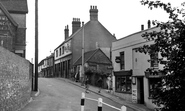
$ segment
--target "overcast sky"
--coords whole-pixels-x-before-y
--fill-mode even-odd
[[[150,10],[145,6],[141,5],[140,0],[38,0],[39,6],[39,44],[39,62],[46,57],[50,55],[50,52],[53,52],[55,48],[61,44],[64,40],[64,29],[66,25],[69,25],[69,33],[71,36],[72,26],[72,18],[78,18],[86,23],[90,20],[89,13],[90,6],[93,5],[97,6],[98,10],[98,19],[107,29],[110,33],[115,34],[117,39],[119,39],[131,34],[137,32],[141,30],[141,24],[145,24],[145,30],[147,27],[147,22],[150,18],[150,20],[159,20],[164,21],[168,19],[167,15],[164,11],[160,9]],[[27,15],[27,33],[26,40],[27,44],[26,49],[26,59],[30,60],[34,60],[35,54],[35,25],[35,16],[34,18],[35,12],[35,0],[28,0],[28,7],[29,11]],[[184,0],[161,0],[165,2],[170,1],[175,6],[179,6]]]

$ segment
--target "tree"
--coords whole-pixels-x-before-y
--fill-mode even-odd
[[[185,57],[185,18],[184,20],[185,12],[185,8],[184,10],[185,3],[180,4],[183,7],[172,7],[170,3],[164,3],[160,1],[154,1],[142,0],[141,3],[143,5],[147,5],[149,9],[157,8],[161,8],[162,9],[167,13],[169,14],[169,20],[166,22],[162,22],[155,20],[151,22],[159,28],[160,28],[160,31],[147,32],[142,35],[142,37],[148,41],[154,41],[154,44],[150,45],[145,45],[139,48],[138,47],[138,51],[146,54],[150,54],[154,52],[160,53],[161,57],[158,59],[158,63],[164,65],[163,69],[161,69],[157,70],[159,72],[165,75],[157,85],[157,87],[153,90],[155,90],[153,96],[153,102],[158,106],[158,110],[163,111],[185,111]],[[153,73],[157,71],[149,68],[146,70],[151,72],[149,73]]]

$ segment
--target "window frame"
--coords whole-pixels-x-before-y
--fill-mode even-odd
[[[150,58],[151,62],[150,60],[150,66],[153,67],[158,67],[158,52],[153,52],[150,54]]]
[[[153,98],[152,93],[155,91],[151,91],[157,86],[155,86],[159,81],[160,83],[161,78],[149,78],[148,81],[148,94],[149,98],[153,99],[151,98]],[[152,86],[151,87],[151,85],[152,85]]]
[[[123,51],[124,52],[120,52],[120,70],[125,70],[125,52]]]
[[[60,46],[59,52],[59,56],[63,55],[62,54],[61,51],[61,47]]]
[[[56,57],[58,57],[58,50],[56,50]]]
[[[116,76],[115,77],[115,91],[121,93],[130,93],[131,95],[132,91],[132,78],[131,77],[133,76],[129,75],[118,75]],[[123,79],[124,77],[125,80],[125,84],[122,80],[118,85],[118,79]],[[125,89],[126,90],[123,89],[124,87]],[[121,85],[122,84],[124,85]]]

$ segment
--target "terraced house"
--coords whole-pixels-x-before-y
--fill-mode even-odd
[[[25,58],[26,48],[26,14],[28,13],[27,0],[0,0],[0,46],[1,46],[20,56]]]
[[[55,71],[55,75],[59,77],[70,78],[71,78],[72,74],[77,70],[74,68],[73,67],[74,63],[81,57],[82,53],[82,38],[84,35],[84,52],[86,52],[97,49],[97,47],[102,49],[103,50],[108,50],[109,52],[109,54],[107,54],[110,58],[110,50],[112,42],[116,40],[115,36],[112,35],[98,20],[98,11],[97,6],[91,6],[89,11],[90,15],[90,19],[87,23],[86,22],[82,28],[81,23],[81,22],[79,18],[73,18],[72,25],[72,33],[70,37],[69,34],[69,30],[68,25],[66,26],[64,30],[65,36],[65,41],[58,46],[54,51]]]

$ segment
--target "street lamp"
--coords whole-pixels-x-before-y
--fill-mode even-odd
[[[34,84],[35,86],[33,90],[36,91],[38,91],[38,0],[35,0],[35,82],[34,80],[35,83]]]
[[[85,43],[84,39],[85,41],[84,34],[84,22],[82,22],[82,63],[81,76],[81,84],[83,87],[84,79],[84,74],[85,76],[84,71],[84,49]]]

